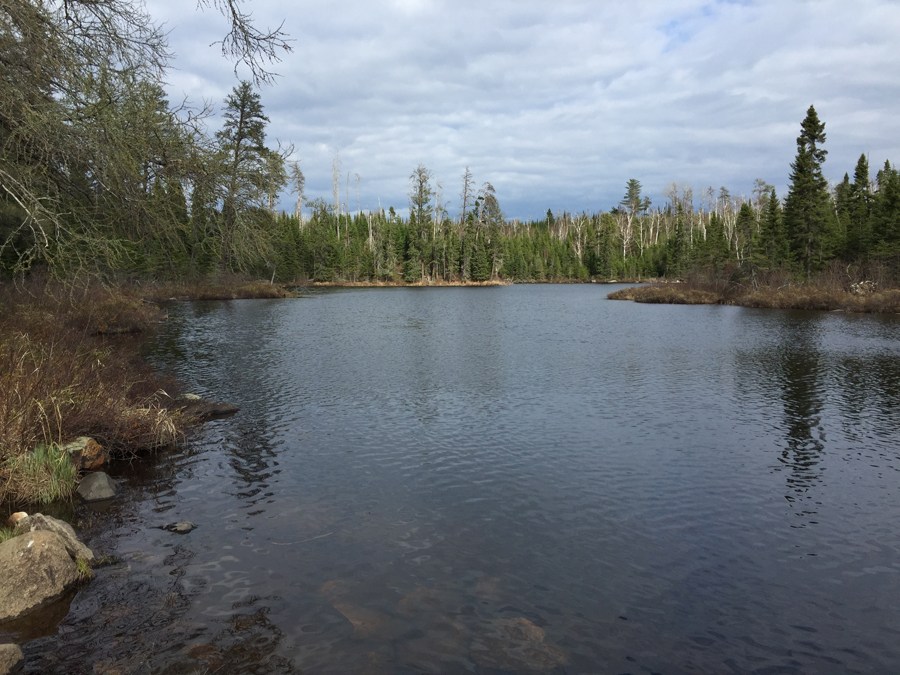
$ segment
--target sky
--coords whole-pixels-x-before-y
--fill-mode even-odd
[[[692,0],[619,1],[443,0],[254,0],[243,5],[261,28],[283,26],[294,50],[271,68],[280,75],[273,85],[260,87],[270,142],[292,143],[307,181],[306,196],[332,201],[332,161],[340,157],[342,201],[350,173],[350,209],[390,207],[405,214],[410,175],[420,163],[431,171],[452,217],[458,215],[463,171],[469,167],[478,186],[490,181],[507,218],[540,218],[547,212],[611,210],[624,196],[627,180],[637,178],[654,205],[665,205],[668,186],[692,187],[697,205],[708,187],[750,196],[756,179],[764,179],[785,196],[801,122],[812,104],[827,127],[825,175],[836,183],[853,170],[861,153],[868,154],[873,175],[887,160],[900,162],[900,0],[738,0],[711,2]],[[227,33],[227,21],[212,9],[198,10],[192,0],[146,0],[147,11],[165,27],[175,57],[166,80],[171,102],[214,103],[220,110],[225,97],[248,71],[226,60],[214,43]],[[289,211],[296,198],[286,190],[281,203]],[[219,119],[210,118],[210,132],[218,129]]]

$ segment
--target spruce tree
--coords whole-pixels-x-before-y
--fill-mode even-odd
[[[784,210],[784,218],[792,254],[804,274],[808,277],[821,266],[839,244],[837,233],[837,222],[831,206],[831,200],[822,168],[827,152],[821,146],[826,140],[824,123],[820,122],[814,107],[810,106],[801,127],[801,133],[797,140],[797,156],[792,165],[791,180]]]
[[[269,152],[265,145],[265,127],[269,120],[264,114],[259,94],[253,90],[250,82],[242,81],[227,97],[223,129],[216,134],[223,152],[224,186],[223,208],[221,221],[220,264],[222,272],[231,267],[239,268],[243,266],[236,258],[245,257],[249,247],[260,240],[256,237],[248,236],[252,228],[252,217],[260,212],[252,206],[261,206],[264,200],[263,179],[266,170],[265,161]]]
[[[870,218],[870,205],[872,198],[869,174],[869,166],[867,157],[863,153],[859,159],[855,170],[853,182],[850,186],[846,208],[847,216],[847,252],[849,258],[866,257],[870,252],[873,243]]]
[[[887,161],[877,177],[877,191],[874,196],[871,212],[871,224],[873,239],[877,242],[875,251],[878,256],[884,258],[895,258],[900,255],[900,172]]]

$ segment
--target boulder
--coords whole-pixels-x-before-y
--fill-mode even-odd
[[[35,531],[15,537],[0,544],[0,569],[3,573],[0,577],[0,622],[19,617],[59,598],[80,580],[76,564],[66,549],[65,541],[53,531]]]
[[[116,483],[106,473],[101,472],[90,473],[83,477],[76,491],[76,492],[84,501],[89,502],[105,500],[113,498],[116,493]]]
[[[11,675],[21,672],[24,664],[24,656],[18,645],[9,643],[7,644],[0,644],[0,675]]]
[[[14,528],[21,519],[29,517],[26,512],[15,512],[8,517],[7,523],[7,527]]]
[[[79,437],[79,438],[63,446],[63,450],[68,454],[73,465],[81,471],[96,471],[105,467],[109,461],[109,456],[107,451],[93,439],[88,437]]]
[[[26,532],[47,531],[54,532],[61,537],[70,556],[74,559],[82,558],[88,561],[94,560],[94,554],[88,547],[79,540],[71,525],[61,520],[38,513],[19,520],[16,529],[20,533]]]

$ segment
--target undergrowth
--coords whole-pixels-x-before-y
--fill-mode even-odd
[[[168,394],[177,395],[175,384],[157,375],[139,356],[138,342],[123,333],[148,330],[163,316],[156,307],[128,293],[91,285],[81,288],[35,282],[23,285],[0,287],[0,313],[4,317],[0,331],[0,503],[44,502],[47,494],[63,496],[72,492],[55,479],[67,457],[56,459],[53,449],[78,436],[90,436],[106,448],[113,457],[124,457],[173,443],[181,436],[183,424],[180,415],[167,409]]]

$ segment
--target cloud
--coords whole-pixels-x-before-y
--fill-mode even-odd
[[[900,94],[896,35],[900,29],[900,4],[888,0],[860,2],[712,2],[697,0],[658,0],[653,3],[568,1],[561,2],[401,0],[288,3],[283,0],[256,1],[252,8],[260,26],[277,26],[283,20],[295,50],[275,67],[282,77],[260,93],[271,122],[268,136],[294,143],[306,175],[309,195],[331,197],[331,158],[339,151],[344,172],[361,174],[362,205],[405,207],[408,176],[420,162],[431,169],[454,204],[465,166],[470,166],[477,182],[491,181],[508,216],[527,218],[552,210],[610,209],[622,197],[628,178],[638,178],[655,203],[663,203],[662,191],[671,181],[693,185],[697,194],[708,186],[726,186],[734,193],[750,193],[755,178],[764,178],[784,194],[801,119],[812,102],[826,124],[828,157],[826,172],[835,181],[852,170],[860,153],[871,153],[872,166],[900,158],[900,120],[893,111]],[[171,97],[220,102],[236,82],[233,68],[211,44],[228,30],[223,19],[212,11],[198,12],[175,0],[151,0],[147,10],[170,27],[170,44],[178,56],[168,84]]]

